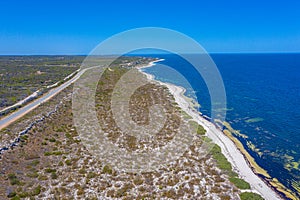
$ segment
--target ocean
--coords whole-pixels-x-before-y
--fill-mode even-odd
[[[227,109],[226,120],[234,129],[247,136],[247,138],[236,136],[243,144],[245,148],[252,156],[259,165],[267,171],[272,178],[276,178],[286,187],[299,195],[300,181],[300,54],[212,54],[211,56],[218,68],[222,76],[226,92],[227,100]],[[200,105],[199,111],[203,114],[209,116],[211,115],[211,105],[209,92],[203,79],[193,70],[191,65],[177,55],[167,54],[161,54],[157,55],[146,55],[152,57],[156,57],[166,59],[152,67],[143,69],[146,72],[154,75],[157,80],[171,83],[185,87],[187,90],[186,95],[193,98],[197,99]],[[181,76],[170,73],[170,69],[164,67],[163,65],[169,66],[179,72]]]

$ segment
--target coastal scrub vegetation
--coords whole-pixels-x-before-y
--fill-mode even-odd
[[[8,173],[8,178],[10,182],[11,185],[20,185],[20,182],[16,175],[13,173],[9,174]]]
[[[263,198],[258,194],[250,192],[244,192],[240,194],[240,196],[241,200],[264,200],[264,198]]]
[[[201,136],[205,135],[206,131],[203,127],[204,126],[199,125],[197,122],[190,120],[189,123],[193,128],[195,128],[196,131],[198,135],[203,135]],[[185,115],[187,115],[187,113],[183,111],[180,113],[183,113],[183,117],[186,119],[191,119],[189,118],[185,118]]]
[[[231,165],[223,154],[222,154],[220,146],[219,146],[216,144],[214,144],[214,145],[210,152],[213,156],[217,163],[217,166],[226,173],[229,177],[229,181],[233,183],[236,187],[242,190],[251,188],[249,183],[242,179],[238,178],[238,175],[234,172],[232,171],[232,167]],[[249,192],[244,192],[240,194],[240,196],[241,200],[264,200],[260,195],[255,193]]]
[[[205,135],[206,131],[203,127],[204,126],[200,126],[200,124],[197,129],[197,134],[201,135]]]
[[[250,184],[242,179],[235,177],[230,177],[229,180],[233,183],[240,189],[250,189]]]
[[[236,174],[232,172],[230,164],[222,154],[219,146],[214,147],[210,154],[203,156],[202,142],[211,143],[210,139],[203,135],[204,129],[198,127],[199,133],[195,133],[195,139],[185,153],[177,160],[152,172],[127,173],[118,171],[112,166],[93,156],[82,143],[73,123],[71,101],[72,88],[68,88],[45,104],[39,107],[27,117],[8,127],[10,135],[4,134],[8,139],[29,123],[60,105],[55,113],[51,115],[28,131],[26,142],[23,146],[17,146],[1,155],[1,162],[3,176],[0,176],[0,184],[4,186],[0,190],[0,199],[19,199],[23,198],[32,199],[72,199],[76,193],[78,199],[94,199],[101,197],[107,199],[111,198],[130,199],[211,199],[215,198],[224,199],[238,199],[241,191],[231,183],[228,177],[238,178]],[[147,109],[142,109],[146,106],[150,106],[155,101],[167,106],[168,122],[163,131],[158,133],[155,140],[144,143],[131,137],[126,137],[118,131],[111,116],[110,97],[115,83],[126,70],[121,67],[114,67],[112,72],[106,71],[99,83],[106,83],[97,89],[95,102],[99,120],[107,131],[109,140],[116,145],[120,145],[132,151],[146,147],[150,149],[162,146],[173,138],[177,125],[181,121],[180,112],[174,107],[174,99],[165,88],[155,84],[149,84],[141,88],[136,92],[131,100],[131,108],[132,118],[139,123],[147,123]],[[139,110],[132,106],[141,105]],[[156,96],[155,92],[161,94]]]
[[[219,147],[216,143],[211,150],[211,152],[210,152],[213,156],[217,163],[217,166],[227,174],[229,175],[229,179],[237,188],[242,189],[250,189],[250,184],[242,179],[238,178],[236,173],[232,171],[232,167],[231,164],[223,154],[222,154],[220,146]]]
[[[216,144],[214,144],[214,145],[210,152],[213,156],[213,157],[216,161],[217,162],[217,166],[221,169],[227,172],[228,173],[230,173],[232,171],[232,167],[230,163],[222,153],[221,150],[220,146],[219,146]]]

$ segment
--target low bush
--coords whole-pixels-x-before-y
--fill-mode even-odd
[[[230,163],[226,158],[221,152],[221,148],[217,145],[215,144],[213,148],[211,149],[211,153],[216,161],[217,162],[217,166],[221,169],[229,172],[232,170],[232,167]]]
[[[46,168],[45,171],[47,173],[51,173],[56,172],[56,169]]]
[[[229,179],[237,188],[242,189],[250,189],[250,184],[247,182],[239,178],[233,177],[229,178]]]
[[[20,182],[16,176],[15,174],[11,173],[12,174],[8,174],[8,178],[10,182],[11,185],[19,185],[20,183]]]
[[[205,135],[206,131],[203,127],[204,126],[198,125],[197,132],[197,134],[201,135]]]
[[[249,192],[245,192],[243,193],[242,193],[239,195],[241,199],[242,200],[264,200],[260,195],[255,193]]]

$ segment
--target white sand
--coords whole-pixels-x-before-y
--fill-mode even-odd
[[[140,67],[139,69],[142,73],[146,75],[149,80],[158,82],[159,84],[167,86],[173,96],[174,96],[175,100],[184,112],[185,112],[189,115],[197,122],[204,127],[207,132],[207,136],[215,143],[221,147],[222,152],[231,164],[235,172],[238,173],[239,177],[243,179],[248,182],[251,186],[251,191],[259,194],[267,200],[272,200],[281,199],[276,192],[271,189],[266,183],[253,172],[251,168],[242,154],[231,140],[219,129],[212,123],[208,121],[201,116],[199,112],[192,108],[186,100],[184,95],[185,89],[181,87],[175,85],[154,80],[154,76],[141,71],[141,68],[149,67],[153,66],[155,62],[158,62],[162,60],[157,60],[144,67]]]

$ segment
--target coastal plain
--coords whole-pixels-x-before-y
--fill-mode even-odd
[[[246,199],[252,198],[263,199],[260,195],[268,199],[281,199],[253,173],[241,155],[238,162],[244,162],[251,172],[243,173],[243,169],[238,167],[239,163],[232,157],[232,152],[239,153],[233,143],[223,134],[222,143],[213,137],[217,130],[212,131],[212,124],[199,117],[198,113],[191,112],[189,103],[184,98],[182,89],[178,87],[153,81],[147,74],[150,82],[132,97],[131,111],[135,121],[142,124],[147,124],[148,108],[149,104],[161,103],[169,108],[169,125],[157,135],[155,140],[146,142],[120,132],[111,115],[110,99],[114,86],[121,76],[132,68],[145,66],[149,63],[157,60],[140,58],[130,59],[122,58],[121,61],[115,62],[106,70],[98,85],[95,102],[99,122],[103,124],[109,140],[126,151],[135,151],[145,147],[149,149],[162,146],[173,138],[176,133],[176,125],[180,120],[198,127],[194,135],[194,139],[185,153],[178,159],[152,172],[146,172],[128,173],[117,170],[108,163],[102,161],[89,152],[82,142],[72,122],[72,111],[71,107],[72,88],[69,87],[21,119],[1,130],[1,140],[11,141],[29,124],[43,116],[49,116],[33,126],[26,135],[21,136],[19,144],[2,153],[1,157],[0,196],[4,199],[10,198],[15,199],[27,198],[90,199],[106,198],[135,199],[153,198],[158,199],[182,199],[186,198],[217,199]],[[235,150],[224,151],[228,145]],[[257,188],[257,180],[263,189]],[[136,108],[137,104],[142,111]],[[252,178],[257,177],[254,183]],[[141,72],[139,76],[145,76]],[[205,153],[207,148],[211,150]]]

